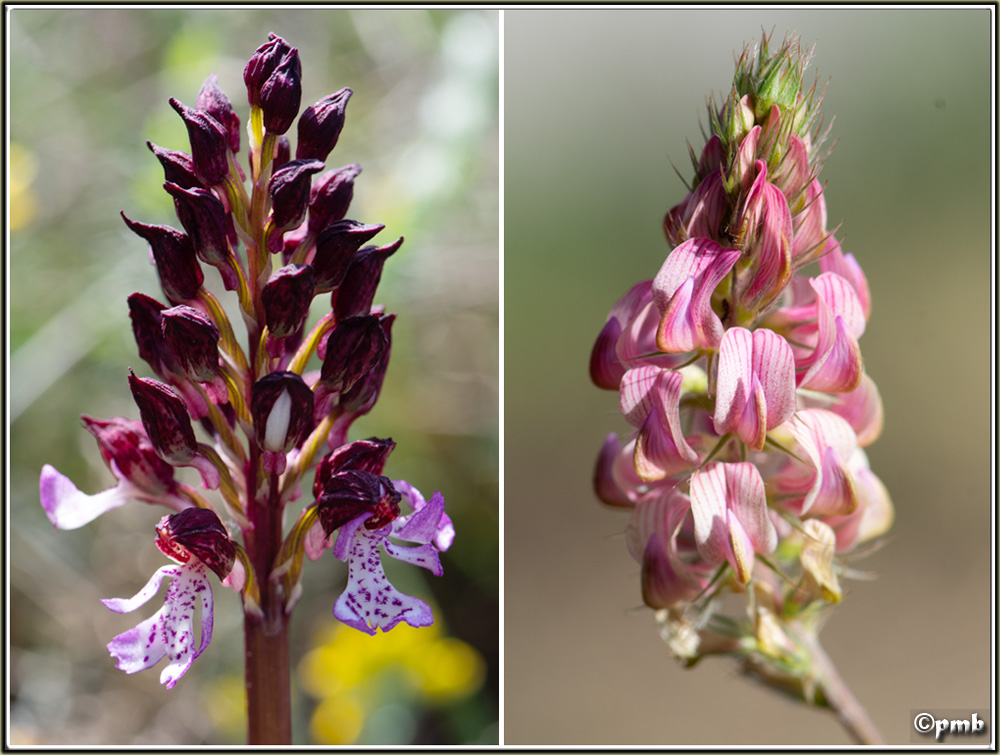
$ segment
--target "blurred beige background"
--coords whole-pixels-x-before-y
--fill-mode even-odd
[[[845,745],[850,741],[830,714],[787,701],[738,677],[733,666],[713,659],[687,671],[669,659],[639,594],[639,575],[621,536],[628,515],[601,508],[589,488],[593,462],[606,433],[625,430],[614,395],[590,386],[587,368],[590,348],[611,306],[632,283],[655,274],[668,251],[660,228],[663,213],[685,194],[669,160],[689,175],[685,138],[700,149],[705,96],[730,88],[734,53],[764,29],[798,31],[806,45],[817,42],[813,70],[830,82],[824,109],[838,143],[823,172],[831,227],[843,222],[839,237],[866,270],[874,299],[872,317],[861,343],[868,371],[880,385],[886,412],[885,433],[869,450],[871,463],[892,494],[898,516],[887,546],[858,565],[877,574],[875,582],[853,582],[821,637],[840,670],[891,743],[908,743],[911,707],[987,709],[990,687],[990,282],[990,15],[986,9],[704,10],[508,10],[505,14],[505,354],[505,621],[505,739],[508,744],[636,745]]]
[[[38,477],[43,463],[52,463],[89,494],[108,488],[113,480],[78,415],[139,418],[126,385],[129,366],[145,377],[151,370],[137,355],[125,298],[135,290],[163,298],[144,244],[121,223],[120,209],[141,222],[178,225],[159,164],[144,142],[187,151],[187,131],[166,100],[172,96],[193,107],[202,82],[214,71],[245,126],[248,108],[242,68],[272,30],[301,52],[304,108],[346,85],[353,89],[345,127],[326,167],[361,163],[349,217],[386,226],[386,243],[402,234],[407,241],[386,267],[376,300],[398,313],[390,366],[379,404],[352,429],[351,437],[392,436],[398,445],[385,473],[444,495],[458,533],[440,579],[386,567],[399,588],[432,603],[441,639],[462,650],[462,689],[416,674],[386,651],[348,660],[376,666],[343,702],[304,683],[307,653],[333,632],[332,609],[347,572],[333,557],[305,566],[304,597],[291,620],[295,744],[497,743],[499,734],[498,215],[499,138],[499,13],[481,9],[150,8],[17,8],[7,16],[10,47],[10,472],[10,717],[12,742],[43,745],[140,745],[241,744],[245,737],[242,691],[242,617],[237,596],[217,584],[214,642],[170,692],[158,684],[159,669],[130,676],[115,669],[106,642],[155,610],[153,603],[126,617],[109,612],[98,599],[133,595],[165,560],[152,543],[162,510],[131,503],[76,531],[55,532],[38,503]],[[316,321],[330,297],[318,297],[310,324]],[[207,284],[221,290],[216,271],[205,270]]]

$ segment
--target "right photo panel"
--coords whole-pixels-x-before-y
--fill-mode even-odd
[[[501,742],[509,746],[710,746],[989,745],[994,736],[991,714],[994,580],[991,361],[993,311],[994,6],[956,8],[694,9],[510,9],[503,11],[504,309],[504,718]]]

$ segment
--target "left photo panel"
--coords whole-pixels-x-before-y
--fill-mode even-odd
[[[8,318],[8,721],[11,746],[375,745],[499,745],[500,630],[499,291],[500,12],[475,9],[258,9],[7,7]]]

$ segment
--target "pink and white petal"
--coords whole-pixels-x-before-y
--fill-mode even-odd
[[[394,537],[411,542],[426,544],[432,542],[438,533],[441,521],[444,515],[444,499],[440,493],[436,491],[430,502],[422,505],[411,514],[395,519],[392,524],[392,533]]]
[[[677,474],[690,468],[692,464],[674,441],[672,434],[661,417],[661,408],[653,407],[635,440],[633,462],[636,475],[644,482],[658,481]]]
[[[779,335],[768,329],[758,329],[753,332],[753,357],[752,372],[759,377],[765,398],[767,418],[766,425],[767,430],[771,430],[788,420],[794,413],[796,408],[795,391],[795,369],[794,356],[788,342]]]
[[[121,614],[132,612],[146,603],[158,592],[165,577],[176,577],[180,570],[180,566],[170,565],[161,567],[153,574],[144,587],[131,598],[122,598],[102,599],[101,601],[106,607],[115,612]]]
[[[627,421],[635,427],[641,427],[654,404],[653,389],[662,371],[660,368],[652,366],[642,366],[628,370],[622,378],[619,388],[619,403],[621,412]],[[682,377],[677,373],[677,379]]]
[[[366,511],[340,527],[337,531],[337,536],[333,550],[335,557],[344,562],[348,561],[355,536],[359,529],[363,530],[363,524],[370,516],[370,512]],[[376,532],[382,537],[387,537],[391,532],[391,524],[388,524]]]
[[[321,522],[317,520],[311,527],[304,537],[303,542],[304,553],[310,560],[315,561],[319,559],[322,555],[324,550],[333,546],[333,540],[332,536],[327,536]]]
[[[616,348],[622,333],[622,324],[615,319],[609,319],[602,329],[592,349],[590,361],[590,374],[592,382],[598,387],[613,390],[617,388],[625,369],[616,354]]]
[[[644,603],[653,608],[667,608],[697,595],[703,587],[677,568],[677,562],[671,559],[667,548],[664,544],[659,533],[654,533],[647,542],[641,561],[641,588]]]
[[[848,470],[844,461],[832,447],[826,447],[823,452],[821,469],[818,476],[817,484],[810,493],[806,500],[805,510],[815,516],[830,515],[848,515],[857,509],[859,500],[853,474]]]
[[[887,489],[881,481],[870,469],[864,468],[854,472],[856,482],[863,508],[863,512],[858,535],[858,542],[863,542],[880,536],[891,528],[894,518],[894,509]]]
[[[860,338],[865,331],[866,321],[863,308],[853,287],[849,281],[833,272],[825,272],[810,281],[811,285],[817,294],[817,302],[821,302],[827,306],[831,314],[842,319],[848,333],[856,339]]]
[[[695,287],[695,278],[688,279],[677,289],[664,310],[657,331],[657,347],[664,352],[673,353],[681,353],[695,350],[699,341],[699,331],[694,319],[693,305],[692,301]]]
[[[77,489],[74,483],[49,464],[45,464],[40,477],[39,489],[41,504],[47,516],[56,528],[67,530],[81,527],[108,511],[123,505],[140,491],[124,479],[120,479],[117,486],[93,495],[88,495]]]
[[[344,623],[374,636],[378,627],[387,632],[402,620],[415,627],[427,626],[433,623],[433,617],[430,607],[422,600],[402,593],[390,584],[385,574],[377,552],[379,544],[385,536],[359,527],[352,538],[349,555],[349,570],[348,585],[335,604],[334,615]]]
[[[732,430],[744,410],[749,397],[753,364],[753,334],[744,328],[735,327],[727,330],[721,340],[718,356],[718,367],[716,383],[716,396],[714,420],[715,432],[721,435]]]
[[[858,386],[852,391],[835,395],[830,410],[848,421],[857,436],[858,446],[865,447],[871,444],[881,435],[884,419],[884,411],[880,395],[876,384],[867,374],[863,374]]]
[[[750,463],[723,464],[728,491],[727,496],[729,509],[742,526],[754,550],[759,553],[772,553],[777,545],[777,535],[769,516],[763,480],[757,467]]]
[[[725,471],[722,463],[714,462],[690,478],[690,496],[696,546],[702,557],[711,564],[718,564],[728,559],[730,553],[727,490]]]
[[[727,544],[727,559],[738,579],[744,584],[748,584],[751,578],[755,560],[754,555],[754,546],[749,536],[737,518],[731,511],[728,518],[729,530]]]
[[[751,378],[749,394],[742,413],[739,417],[734,428],[738,437],[747,445],[756,450],[762,450],[766,439],[767,421],[767,404],[763,388],[757,375],[753,374]]]
[[[815,178],[806,188],[804,196],[805,200],[803,207],[793,218],[794,232],[792,250],[793,265],[797,268],[806,264],[822,252],[826,231],[827,214],[822,184]]]
[[[859,385],[863,372],[863,364],[860,348],[857,342],[849,333],[843,319],[838,316],[834,322],[834,338],[824,349],[819,360],[814,363],[803,373],[798,376],[799,388],[832,393],[853,391]],[[821,352],[821,346],[817,345],[816,353]]]
[[[136,626],[116,636],[107,646],[110,655],[117,660],[116,668],[131,674],[145,670],[152,667],[165,657],[167,652],[161,628],[163,608],[161,610]]]
[[[784,192],[790,205],[795,204],[799,194],[807,184],[810,174],[808,151],[802,139],[792,134],[788,140],[788,149],[785,156],[782,160],[780,167],[781,177],[777,182],[783,186]]]

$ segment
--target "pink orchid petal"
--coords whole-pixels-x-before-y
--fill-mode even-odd
[[[120,479],[117,486],[93,495],[88,495],[82,492],[67,478],[50,465],[45,464],[40,477],[40,500],[47,516],[56,528],[67,530],[81,527],[108,511],[123,505],[132,497],[140,492],[126,480]]]
[[[397,560],[426,569],[436,576],[442,576],[443,570],[438,551],[434,546],[427,544],[409,547],[396,544],[388,540],[383,540],[382,545],[388,555]]]
[[[406,541],[424,544],[432,542],[437,535],[441,520],[444,515],[444,498],[439,492],[435,492],[430,502],[416,509],[413,514],[406,517],[399,517],[393,523],[393,536]]]
[[[116,667],[130,674],[150,668],[165,656],[171,660],[161,673],[160,680],[168,689],[172,688],[193,662],[207,647],[211,640],[213,625],[213,600],[204,565],[196,560],[183,565],[160,567],[142,590],[130,599],[109,599],[101,601],[111,610],[122,614],[133,611],[150,600],[158,591],[164,577],[172,578],[165,597],[163,606],[158,612],[135,627],[115,637],[108,645],[109,653],[119,661]],[[196,650],[193,618],[198,595],[201,603],[201,644]]]
[[[420,491],[404,480],[397,480],[392,482],[397,491],[414,512],[421,512],[425,506],[432,506],[431,512],[439,512],[425,514],[428,521],[434,521],[435,528],[431,538],[427,540],[418,540],[403,534],[399,529],[414,517],[415,513],[397,518],[394,523],[393,536],[408,540],[412,542],[432,542],[440,552],[445,552],[450,548],[455,536],[455,530],[451,519],[444,511],[444,499],[441,493],[435,492],[430,502],[426,502]]]
[[[325,549],[332,547],[333,543],[333,538],[332,534],[328,537],[321,522],[318,519],[310,528],[303,540],[304,553],[310,560],[315,561],[321,557]]]

